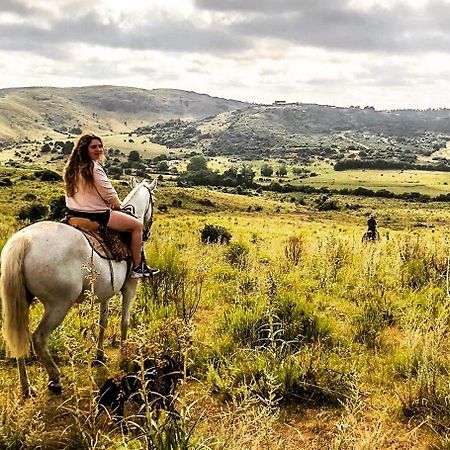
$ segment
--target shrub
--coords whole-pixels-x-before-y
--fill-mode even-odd
[[[301,236],[291,236],[288,240],[285,246],[285,255],[288,260],[294,265],[298,265],[304,252],[304,242]]]
[[[331,329],[328,323],[315,314],[311,307],[304,302],[287,297],[283,297],[274,301],[269,310],[267,305],[262,302],[258,303],[252,302],[236,305],[224,314],[223,319],[219,322],[218,329],[220,334],[227,333],[235,343],[251,347],[284,346],[297,348],[305,343],[309,343],[324,339],[328,339],[331,335]]]
[[[50,210],[49,219],[52,220],[60,220],[64,217],[66,209],[65,199],[65,195],[62,195],[57,198],[52,199],[50,205]]]
[[[136,162],[141,160],[141,157],[139,152],[135,150],[131,150],[128,156],[128,161],[133,162],[131,161],[135,161]]]
[[[228,244],[230,241],[232,236],[228,230],[224,227],[216,225],[208,224],[201,230],[201,241],[204,243],[217,243],[221,244],[224,243]]]
[[[13,185],[13,183],[10,178],[5,178],[1,180],[0,181],[0,187],[8,187]]]
[[[377,299],[373,299],[364,305],[360,314],[356,315],[353,320],[353,323],[355,327],[354,334],[355,341],[366,344],[370,348],[375,348],[380,346],[381,342],[381,334],[388,326],[393,324],[394,318],[391,306],[384,301]]]
[[[42,181],[61,181],[62,179],[61,175],[51,170],[45,169],[42,170],[34,171],[34,175]]]
[[[111,166],[108,168],[108,172],[111,177],[119,179],[123,174],[123,170],[121,167],[115,166]]]
[[[337,211],[340,209],[338,204],[337,201],[333,200],[327,200],[323,202],[318,204],[317,209],[320,211]]]
[[[35,194],[31,193],[28,193],[23,196],[23,199],[27,201],[32,201],[37,199],[35,198],[37,198]]]
[[[36,222],[46,216],[48,212],[48,207],[44,205],[37,203],[32,204],[21,208],[19,211],[17,218],[20,220],[28,220],[32,223]]]
[[[228,248],[225,254],[226,258],[231,265],[235,267],[243,268],[247,265],[249,250],[245,244],[237,242],[232,242]]]
[[[247,349],[239,349],[230,356],[214,366],[208,366],[207,380],[213,393],[220,394],[225,400],[233,399],[239,402],[255,396],[266,404],[273,406],[283,403],[300,399],[315,404],[326,404],[337,405],[355,392],[355,374],[346,369],[337,371],[333,365],[332,358],[322,352],[321,347],[308,346],[293,354],[285,347],[280,347],[276,349],[267,348]]]
[[[214,203],[208,198],[204,198],[206,199],[199,199],[197,203],[203,206],[207,206],[212,207],[214,206]]]

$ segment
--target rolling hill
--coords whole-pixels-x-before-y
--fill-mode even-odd
[[[105,134],[127,132],[139,126],[162,122],[175,118],[194,120],[248,106],[242,102],[213,97],[203,94],[171,89],[160,89],[148,90],[128,87],[108,86],[90,86],[69,88],[39,87],[0,89],[0,143],[5,145],[25,139],[40,139],[47,134],[58,132],[63,136],[70,132],[77,134],[80,130],[88,130]]]
[[[236,155],[252,159],[273,156],[284,157],[292,152],[308,158],[308,155],[339,156],[337,150],[348,151],[364,151],[367,157],[383,159],[387,157],[407,155],[409,159],[422,155],[430,155],[438,148],[444,147],[450,133],[450,110],[410,110],[378,111],[370,107],[363,108],[355,107],[346,108],[311,104],[296,103],[277,105],[253,105],[230,112],[192,122],[173,121],[146,127],[140,127],[135,130],[139,135],[148,135],[152,141],[172,148],[185,147],[205,149],[212,154]]]
[[[340,107],[301,103],[265,105],[252,104],[184,91],[169,89],[148,90],[128,87],[108,86],[91,86],[74,88],[37,87],[0,89],[0,148],[22,141],[42,140],[47,135],[53,139],[64,140],[83,131],[97,132],[103,136],[117,135],[123,141],[119,133],[135,133],[152,142],[170,148],[190,148],[211,154],[237,155],[247,159],[258,159],[268,157],[291,157],[300,162],[307,162],[315,156],[337,160],[354,154],[363,159],[402,159],[410,162],[429,157],[438,150],[445,148],[450,135],[450,109],[378,111],[371,107]]]

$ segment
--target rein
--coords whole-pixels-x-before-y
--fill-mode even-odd
[[[142,239],[144,242],[148,240],[150,236],[150,231],[153,223],[154,203],[152,192],[144,183],[143,187],[145,187],[149,194],[149,201],[143,215],[144,218],[147,214],[151,206],[151,216],[148,223],[147,227],[143,230],[143,234]],[[129,204],[122,207],[121,211],[134,217],[137,218],[134,205]]]

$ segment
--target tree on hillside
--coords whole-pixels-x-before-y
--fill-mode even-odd
[[[131,150],[128,156],[128,160],[131,161],[140,161],[141,159],[141,157],[138,151],[134,150]]]
[[[159,172],[167,172],[169,170],[169,166],[167,162],[165,161],[159,161],[156,167]]]
[[[277,176],[281,177],[286,176],[288,172],[287,169],[286,165],[282,164],[284,165],[280,166],[276,173]]]
[[[56,141],[54,145],[53,150],[60,148],[62,153],[66,155],[70,154],[74,146],[74,143],[71,141],[61,142],[63,141]]]
[[[206,159],[202,156],[195,156],[190,159],[189,165],[188,163],[187,167],[187,171],[190,172],[194,172],[202,170],[207,170],[207,163]]]
[[[252,167],[246,164],[244,164],[240,169],[240,170],[237,176],[237,183],[240,185],[247,187],[251,187],[253,184],[253,179],[255,175],[255,173],[252,168]]]
[[[272,176],[273,172],[273,167],[267,164],[263,164],[261,167],[260,172],[262,176],[268,177]]]
[[[227,178],[236,179],[238,172],[237,168],[233,167],[230,167],[224,171],[223,176],[225,178]]]

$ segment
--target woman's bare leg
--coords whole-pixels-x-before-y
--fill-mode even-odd
[[[142,225],[139,220],[127,214],[117,211],[111,210],[110,217],[107,226],[113,230],[127,232],[131,233],[131,243],[130,247],[134,268],[140,265],[142,261],[141,248],[142,250]]]

